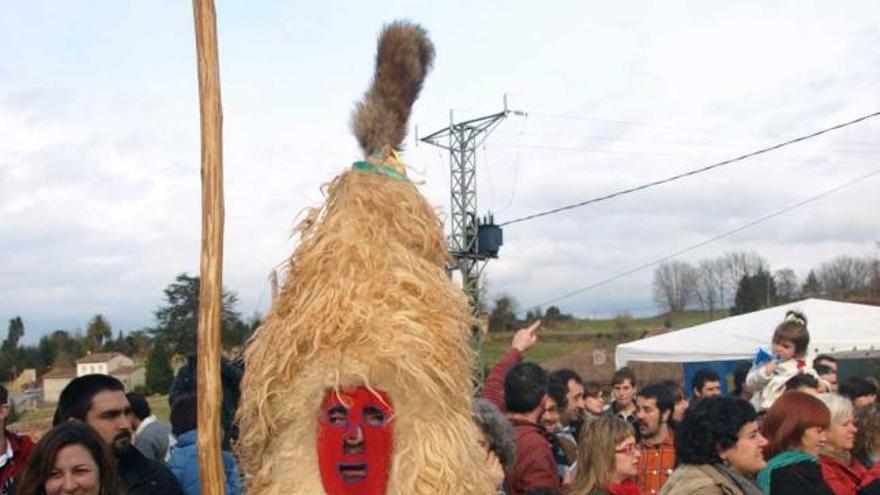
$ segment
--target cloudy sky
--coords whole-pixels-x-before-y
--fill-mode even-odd
[[[226,212],[225,285],[239,294],[242,314],[265,311],[269,297],[268,275],[297,245],[290,232],[301,209],[321,202],[319,186],[359,157],[347,126],[350,110],[366,88],[372,69],[376,35],[383,23],[403,16],[421,23],[431,32],[439,56],[411,119],[422,135],[448,124],[450,108],[458,119],[498,112],[507,93],[511,107],[529,114],[507,119],[478,151],[479,208],[504,221],[696,168],[880,110],[880,3],[874,1],[622,2],[323,2],[320,8],[269,0],[257,2],[218,1],[224,114]],[[164,289],[179,272],[197,273],[200,235],[198,110],[192,13],[189,1],[50,1],[2,2],[0,36],[0,323],[19,314],[25,321],[28,341],[57,328],[83,328],[94,313],[103,313],[116,329],[131,330],[150,325]],[[677,182],[591,206],[507,227],[501,257],[486,268],[491,294],[509,292],[526,308],[689,246],[878,169],[880,119],[873,119],[801,144]],[[870,254],[878,234],[879,175],[682,257],[690,262],[741,249],[761,252],[775,268],[791,267],[803,277],[809,268],[840,254]],[[559,302],[563,310],[585,316],[653,311],[649,269]],[[449,210],[449,162],[445,153],[410,139],[405,157],[430,202]]]

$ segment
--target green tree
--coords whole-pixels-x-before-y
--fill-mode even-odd
[[[542,311],[540,307],[536,307],[532,309],[527,311],[525,317],[525,323],[530,324],[536,320],[544,318],[542,314]]]
[[[23,322],[20,316],[16,316],[9,321],[7,336],[2,345],[2,351],[13,351],[18,348],[18,343],[23,336],[25,331]]]
[[[77,359],[85,354],[82,344],[79,340],[73,337],[66,330],[57,330],[52,333],[41,338],[38,345],[39,352],[41,360],[46,363],[56,365],[71,365]]]
[[[488,323],[490,332],[497,332],[515,329],[517,324],[517,319],[516,315],[517,303],[513,297],[507,294],[498,296],[495,300],[493,307],[489,314]]]
[[[731,314],[733,315],[749,313],[775,304],[777,299],[775,282],[771,274],[761,269],[753,275],[744,275],[740,280],[735,297],[734,305],[731,309]]]
[[[185,356],[194,355],[196,351],[200,277],[192,277],[184,273],[177,276],[174,281],[164,290],[166,302],[155,314],[157,326],[149,331],[153,336],[166,341],[171,355],[181,355]],[[233,326],[239,323],[240,318],[235,309],[237,297],[234,293],[224,290],[222,298],[222,334],[236,333]]]
[[[224,325],[223,330],[222,339],[223,347],[228,350],[235,349],[242,347],[245,343],[262,323],[262,316],[258,313],[254,313],[246,322],[238,319],[228,325]]]
[[[102,350],[107,344],[111,342],[113,335],[111,326],[101,314],[97,314],[92,319],[87,326],[85,343],[89,350],[96,352]]]
[[[149,392],[155,394],[166,394],[170,388],[174,378],[174,373],[170,363],[170,357],[168,347],[162,339],[155,339],[146,364],[146,371],[145,376],[146,386]]]
[[[0,347],[0,381],[8,381],[14,378],[22,367],[22,354],[17,344],[24,334],[24,326],[20,317],[17,316],[9,320],[9,324],[6,338]]]

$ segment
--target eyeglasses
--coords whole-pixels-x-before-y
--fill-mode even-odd
[[[630,454],[634,453],[636,449],[636,443],[632,443],[627,445],[626,446],[615,449],[615,452],[619,454]]]

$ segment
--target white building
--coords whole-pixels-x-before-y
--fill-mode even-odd
[[[78,377],[90,374],[104,374],[108,375],[117,369],[126,366],[134,366],[134,361],[123,354],[117,353],[93,353],[77,360],[76,363]]]
[[[135,363],[131,358],[119,353],[94,353],[76,360],[76,372],[78,377],[90,374],[103,374],[112,376],[120,380],[125,386],[126,390],[132,390],[137,387],[145,385],[145,367]]]

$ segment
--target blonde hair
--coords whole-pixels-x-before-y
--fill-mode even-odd
[[[617,417],[601,417],[587,423],[582,431],[578,444],[578,461],[576,478],[568,495],[586,495],[598,489],[604,489],[609,484],[616,469],[616,450],[618,445],[629,438],[635,436],[635,431],[629,423]]]
[[[474,468],[483,463],[471,417],[474,355],[469,346],[469,330],[472,319],[467,298],[447,277],[442,264],[448,257],[438,217],[411,182],[364,171],[347,171],[330,183],[324,208],[313,210],[300,226],[301,242],[288,263],[288,277],[259,334],[247,350],[240,411],[240,438],[238,445],[244,471],[250,476],[248,493],[263,495],[323,494],[316,447],[320,404],[327,390],[364,386],[384,390],[390,398],[393,411],[394,446],[387,494],[491,493],[493,488],[488,473]]]
[[[838,394],[832,393],[824,393],[816,395],[826,406],[830,412],[830,426],[840,426],[848,417],[852,417],[854,410],[852,402],[848,399]]]

